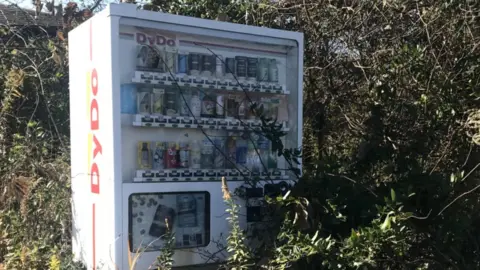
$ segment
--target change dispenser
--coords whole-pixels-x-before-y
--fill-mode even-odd
[[[274,128],[285,133],[281,140],[286,148],[300,147],[302,140],[302,106],[303,34],[141,10],[130,4],[109,4],[104,10],[69,32],[71,143],[73,217],[73,250],[76,260],[82,261],[89,269],[129,269],[129,259],[139,255],[135,269],[148,269],[155,261],[164,242],[164,235],[169,229],[175,234],[175,266],[197,265],[225,259],[226,254],[218,252],[229,231],[221,188],[221,180],[224,176],[232,192],[244,186],[244,196],[236,199],[241,206],[241,226],[261,222],[265,215],[261,203],[263,196],[284,194],[293,182],[286,161],[272,152],[272,144],[262,132],[262,119],[275,119]],[[253,181],[258,182],[254,187],[246,184]],[[261,112],[251,109],[261,107]]]

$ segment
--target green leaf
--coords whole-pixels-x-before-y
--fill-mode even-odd
[[[456,181],[456,177],[454,173],[452,173],[450,177],[450,181],[451,183],[455,183]]]
[[[351,240],[355,240],[358,239],[358,235],[356,231],[353,229],[351,229],[351,234],[350,236]]]
[[[391,223],[390,216],[386,215],[388,216],[386,217],[384,222],[383,223],[380,228],[381,228],[382,232],[383,231],[387,230],[391,228]]]
[[[391,198],[392,202],[395,202],[396,200],[396,194],[394,190],[395,189],[391,189]]]
[[[311,240],[312,244],[314,243],[319,234],[319,233],[318,229],[315,234],[312,238]]]

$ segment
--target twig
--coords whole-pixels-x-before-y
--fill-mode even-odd
[[[96,2],[92,5],[93,6],[89,8],[92,13],[98,6],[99,6],[102,1],[103,0],[96,0]]]
[[[326,175],[334,177],[338,177],[343,178],[355,184],[358,184],[358,182],[353,179],[348,177],[344,175],[337,175],[330,173],[326,173]],[[364,188],[368,191],[374,196],[378,198],[378,195],[371,189],[365,186],[361,185]]]
[[[470,157],[474,144],[472,144],[471,143],[469,152],[468,154],[465,160],[465,161],[461,167],[461,168],[465,167]]]
[[[451,202],[442,209],[437,215],[438,216],[439,216],[447,209],[458,200],[463,197],[473,192],[479,188],[480,188],[480,185],[477,185],[472,189],[461,194],[457,197]],[[466,176],[461,179],[462,182],[464,180],[480,166],[480,163],[478,163]]]

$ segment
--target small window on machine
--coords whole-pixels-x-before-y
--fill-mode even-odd
[[[169,229],[174,235],[177,249],[193,248],[207,246],[210,240],[210,196],[208,192],[175,192],[171,193],[139,193],[131,194],[129,198],[129,240],[131,252],[144,251],[159,251],[164,245],[166,235]]]

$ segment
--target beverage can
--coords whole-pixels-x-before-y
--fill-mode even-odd
[[[235,57],[236,67],[236,75],[240,80],[240,78],[244,79],[246,77],[247,73],[247,57],[241,56],[237,56]]]
[[[168,116],[178,116],[178,112],[179,112],[177,104],[178,104],[178,100],[177,93],[175,90],[170,89],[165,92],[165,114]]]
[[[216,116],[219,117],[224,117],[224,96],[220,94],[216,96]]]
[[[247,141],[242,138],[240,138],[236,140],[236,164],[241,168],[245,168],[246,166],[247,160],[248,146]]]
[[[228,162],[227,160],[226,168],[233,169],[236,167],[236,137],[234,136],[230,136],[227,138],[226,147],[226,151]]]
[[[214,67],[212,64],[212,56],[210,55],[201,55],[202,68],[201,70],[202,76],[204,76],[208,77],[212,75],[212,70]]]
[[[258,58],[249,57],[247,61],[247,75],[248,79],[253,80],[255,80],[257,76],[257,70]]]
[[[188,54],[179,54],[178,56],[177,73],[180,74],[187,74],[188,70],[187,69],[188,58]]]
[[[223,57],[221,55],[217,55],[215,56],[216,60],[216,77],[218,78],[222,78],[224,73],[224,69],[223,68],[224,64],[223,61]]]
[[[180,167],[183,168],[189,168],[189,162],[190,158],[189,156],[190,152],[189,145],[187,142],[180,142],[180,150],[179,148],[180,154]]]
[[[201,168],[204,169],[213,169],[214,165],[214,145],[208,139],[204,139],[202,142],[201,151]]]
[[[238,109],[238,105],[236,96],[232,95],[227,95],[225,105],[226,103],[226,118],[232,119],[236,118]]]
[[[235,58],[226,58],[225,63],[226,61],[226,68],[225,72],[226,74],[230,74],[234,75],[235,73]]]
[[[167,144],[167,148],[165,152],[165,162],[166,168],[170,169],[179,167],[178,166],[177,158],[178,144],[175,142],[170,142]]]
[[[212,75],[214,75],[216,71],[217,60],[217,56],[215,54],[207,56],[209,61],[210,61],[210,70]]]
[[[190,53],[189,55],[188,62],[189,74],[192,75],[198,75],[200,71],[200,58],[199,54],[194,53]]]

